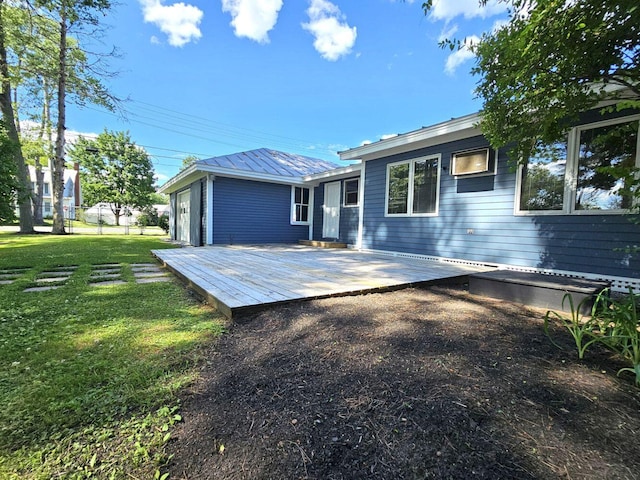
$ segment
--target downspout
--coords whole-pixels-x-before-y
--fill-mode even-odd
[[[358,212],[358,226],[356,246],[357,249],[363,249],[363,239],[364,217],[365,181],[365,177],[366,163],[361,160],[362,166],[360,172],[360,176],[358,198],[359,209]]]
[[[207,203],[206,214],[206,241],[207,245],[213,245],[213,222],[214,218],[213,211],[214,208],[213,197],[214,184],[215,176],[210,173],[207,177],[207,190],[206,199]]]

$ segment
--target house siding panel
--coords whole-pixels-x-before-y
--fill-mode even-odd
[[[366,174],[363,243],[364,248],[376,249],[527,267],[584,272],[636,278],[640,277],[640,259],[624,251],[627,246],[640,244],[640,228],[625,215],[548,215],[526,216],[514,215],[516,175],[508,165],[506,153],[499,151],[497,175],[491,176],[457,179],[449,174],[452,153],[463,150],[488,146],[483,136],[468,139],[366,162]],[[435,217],[385,217],[386,164],[398,161],[438,153],[442,155],[439,215]]]
[[[286,243],[295,243],[302,239],[308,238],[308,225],[290,225],[291,203],[291,186],[219,177],[214,180],[213,211],[214,224],[213,229],[213,244]]]

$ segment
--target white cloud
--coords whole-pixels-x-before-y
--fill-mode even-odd
[[[448,28],[445,27],[440,34],[438,38],[438,42],[442,42],[448,39],[452,39],[459,29],[458,25],[455,25],[455,24]]]
[[[314,47],[324,59],[331,61],[336,61],[342,56],[349,54],[355,43],[357,35],[357,29],[348,25],[344,16],[336,5],[326,0],[310,0],[310,5],[306,12],[309,18],[309,22],[301,24],[303,28],[311,33],[315,38],[314,43]]]
[[[169,44],[173,46],[180,47],[190,42],[198,39],[202,36],[199,26],[203,16],[203,11],[193,5],[189,5],[181,2],[170,5],[163,5],[161,0],[139,0],[142,7],[145,22],[155,24],[163,32],[167,34]]]
[[[268,32],[273,29],[277,21],[279,12],[283,4],[282,0],[222,0],[222,8],[223,12],[230,12],[232,19],[231,24],[234,28],[235,35],[239,37],[245,37],[260,43],[269,43]]]
[[[442,20],[449,21],[458,16],[463,16],[467,19],[475,17],[487,18],[496,15],[500,14],[506,11],[508,6],[506,2],[501,2],[497,0],[488,0],[485,6],[481,6],[479,0],[433,0],[432,10],[429,17],[435,20]]]
[[[469,60],[475,57],[475,54],[472,52],[471,47],[479,42],[480,38],[474,35],[466,38],[462,47],[458,50],[448,56],[445,65],[445,73],[449,75],[453,75],[459,66]]]

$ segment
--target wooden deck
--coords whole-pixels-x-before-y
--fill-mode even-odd
[[[469,274],[493,269],[465,265],[377,254],[344,249],[324,249],[294,245],[264,246],[223,246],[154,250],[152,254],[189,286],[202,295],[213,305],[230,318],[240,311],[277,303],[342,295],[348,295],[456,280],[465,280]]]

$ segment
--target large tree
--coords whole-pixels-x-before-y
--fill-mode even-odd
[[[3,0],[0,0],[0,110],[6,131],[6,136],[11,146],[5,155],[13,161],[15,166],[14,170],[16,175],[17,199],[19,209],[20,233],[32,233],[34,229],[31,205],[31,185],[29,179],[28,170],[22,152],[13,105],[12,92],[13,94],[12,78],[10,71],[9,56],[6,43],[6,26],[11,24],[15,20],[8,17],[8,9]]]
[[[0,224],[13,221],[15,219],[14,206],[15,194],[17,186],[15,179],[15,171],[14,152],[16,145],[12,143],[7,134],[6,128],[3,121],[0,121]]]
[[[86,203],[90,205],[101,202],[109,203],[118,225],[120,217],[125,213],[125,207],[131,207],[140,209],[152,205],[152,196],[155,192],[154,185],[154,172],[152,162],[146,151],[132,142],[128,132],[112,132],[105,130],[94,140],[81,137],[70,151],[70,159],[80,164],[83,195]]]
[[[637,0],[502,0],[510,4],[509,21],[499,29],[483,35],[479,43],[471,47],[476,55],[476,64],[472,72],[480,76],[476,92],[483,101],[481,125],[484,133],[494,147],[512,146],[512,158],[522,162],[528,158],[537,145],[551,144],[562,136],[580,113],[596,107],[604,100],[623,100],[622,108],[640,108],[640,5]],[[453,48],[465,48],[463,42],[450,40],[444,43]],[[432,8],[432,1],[423,4],[426,13]]]

